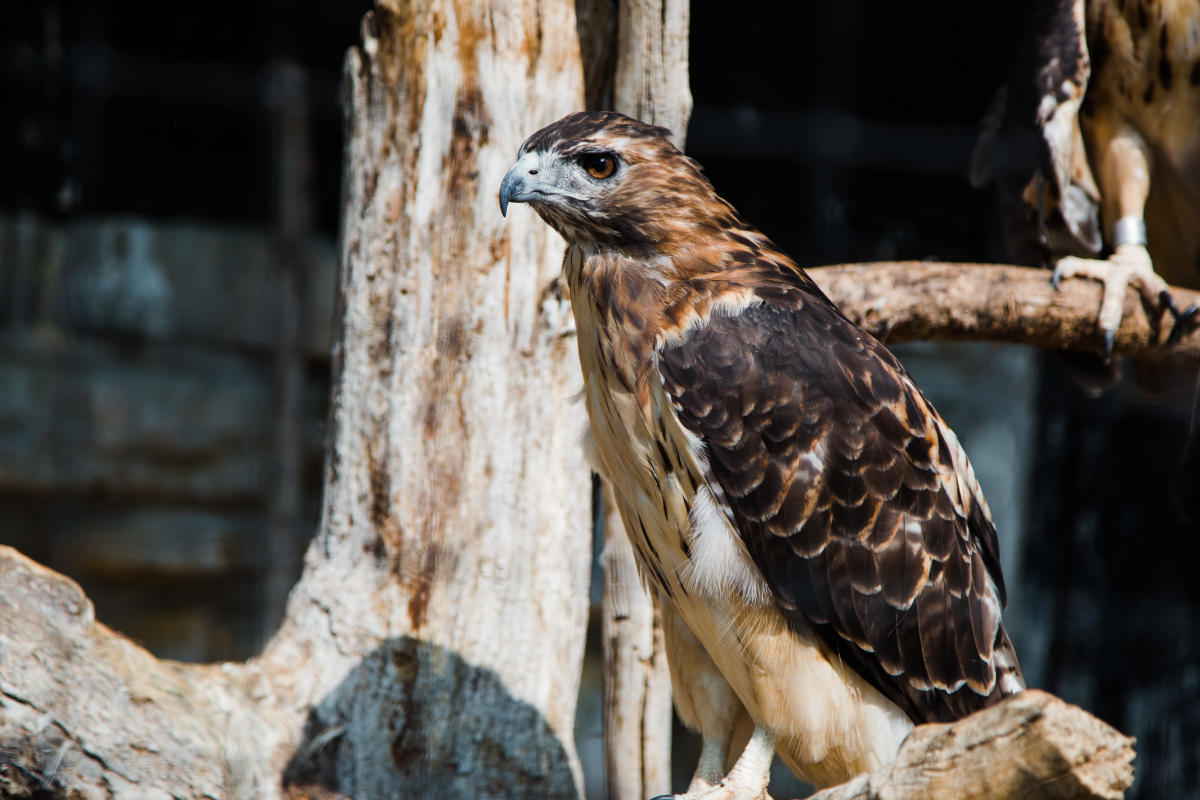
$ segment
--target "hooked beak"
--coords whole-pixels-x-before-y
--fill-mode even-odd
[[[536,196],[543,193],[538,186],[535,177],[538,173],[539,160],[536,153],[528,152],[521,156],[506,174],[501,184],[499,195],[499,202],[502,216],[506,216],[509,202],[526,202]]]

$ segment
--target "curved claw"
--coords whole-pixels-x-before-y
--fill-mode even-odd
[[[1050,282],[1056,287],[1063,278],[1082,277],[1100,281],[1103,286],[1101,304],[1097,318],[1097,326],[1102,335],[1105,355],[1110,358],[1114,348],[1115,336],[1123,318],[1127,289],[1132,288],[1139,294],[1147,311],[1151,313],[1150,307],[1157,306],[1157,311],[1170,310],[1176,320],[1176,325],[1171,334],[1176,339],[1185,331],[1179,327],[1180,315],[1164,281],[1154,270],[1148,251],[1142,245],[1126,244],[1120,246],[1105,260],[1088,259],[1068,256],[1058,260]]]
[[[1163,292],[1166,297],[1164,304],[1174,317],[1174,322],[1165,343],[1168,346],[1174,345],[1186,334],[1200,326],[1200,304],[1194,303],[1182,311],[1179,311],[1173,299],[1168,292]]]

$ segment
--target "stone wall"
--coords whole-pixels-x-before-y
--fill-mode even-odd
[[[118,218],[58,223],[26,215],[0,218],[0,540],[81,581],[96,603],[98,615],[162,655],[188,659],[240,658],[251,653],[274,621],[263,618],[265,576],[272,565],[265,538],[274,464],[274,411],[281,403],[275,342],[282,309],[277,288],[279,261],[268,235],[245,229]],[[332,241],[313,241],[296,260],[302,283],[303,385],[297,434],[302,442],[301,506],[288,522],[297,554],[316,527],[328,380],[328,352],[336,261]]]

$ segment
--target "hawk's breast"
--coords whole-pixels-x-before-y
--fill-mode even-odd
[[[753,719],[778,734],[778,752],[796,773],[825,786],[890,761],[911,725],[903,713],[845,664],[831,661],[823,644],[807,625],[785,619],[731,521],[731,513],[719,484],[711,476],[704,444],[682,425],[673,400],[662,384],[655,349],[632,382],[620,364],[620,353],[639,350],[618,339],[624,328],[611,324],[582,274],[582,252],[571,247],[566,265],[575,317],[596,465],[609,482],[644,578],[664,602],[671,604],[691,629]],[[709,323],[702,314],[670,342],[675,345]],[[721,314],[740,313],[726,302]]]

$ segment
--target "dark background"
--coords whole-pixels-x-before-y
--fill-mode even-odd
[[[102,619],[163,655],[194,660],[244,659],[269,635],[318,516],[341,163],[340,67],[368,3],[213,2],[173,8],[147,2],[53,0],[13,5],[0,32],[0,311],[0,540],[81,581]],[[1098,398],[1086,397],[1056,364],[1025,348],[939,345],[896,348],[966,444],[998,520],[1012,599],[1008,617],[1030,682],[1078,703],[1140,740],[1136,798],[1200,798],[1200,544],[1200,524],[1182,521],[1180,506],[1197,493],[1180,472],[1192,386],[1179,380],[1152,398],[1131,380]],[[692,11],[691,82],[696,104],[687,144],[722,194],[804,265],[891,258],[1007,261],[994,196],[971,188],[964,177],[978,121],[1005,73],[1026,4],[848,2],[696,4]],[[600,790],[594,665],[590,661],[578,732],[592,792]]]

